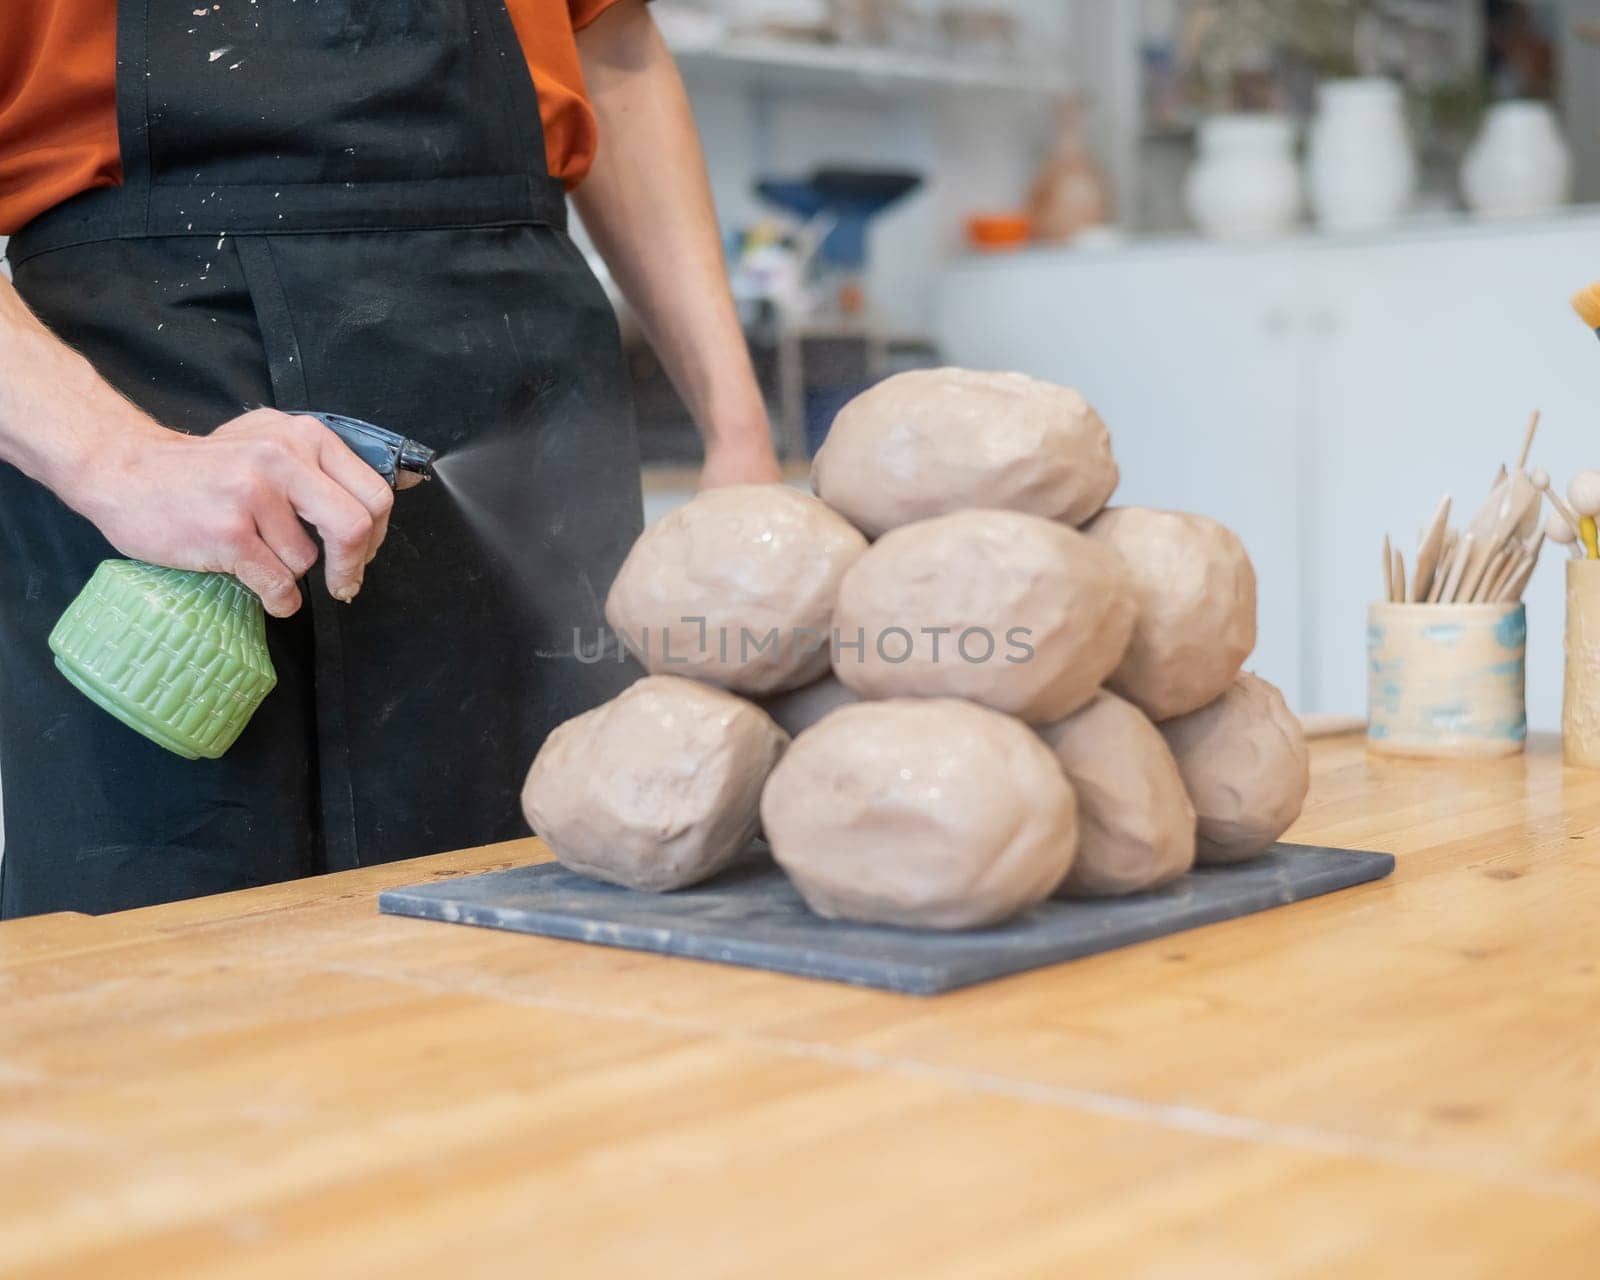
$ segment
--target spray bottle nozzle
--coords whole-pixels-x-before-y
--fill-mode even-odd
[[[437,452],[416,441],[370,423],[338,414],[313,412],[308,415],[316,418],[341,438],[347,446],[383,477],[393,487],[397,487],[400,473],[407,472],[425,480],[433,478],[433,465]]]

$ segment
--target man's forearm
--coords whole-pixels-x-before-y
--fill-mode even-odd
[[[17,467],[82,512],[92,473],[111,456],[112,445],[162,428],[114,390],[83,357],[67,346],[33,316],[9,281],[0,276],[0,459]]]
[[[297,583],[319,556],[301,521],[320,532],[326,551],[326,585],[335,598],[348,601],[360,591],[365,570],[385,535],[392,495],[382,479],[320,424],[270,409],[255,410],[222,424],[206,438],[167,429],[127,400],[29,312],[10,282],[0,277],[0,459],[21,469],[95,524],[113,547],[126,555],[173,567],[235,573],[275,616],[288,616],[302,603]]]
[[[766,413],[732,301],[701,147],[679,73],[642,0],[621,0],[578,35],[584,73],[600,128],[600,146],[593,169],[574,197],[584,223],[705,436],[709,470],[717,457],[742,459],[751,479],[776,478],[776,467]]]

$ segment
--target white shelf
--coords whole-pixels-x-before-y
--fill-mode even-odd
[[[1061,95],[1073,87],[1068,75],[1045,69],[957,59],[860,46],[811,44],[770,38],[730,37],[713,46],[675,46],[674,52],[686,75],[717,74],[742,78],[754,84],[816,90],[843,89],[898,91],[908,88],[996,91],[1038,95]]]

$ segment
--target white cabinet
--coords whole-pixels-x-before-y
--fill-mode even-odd
[[[1041,253],[955,264],[941,281],[939,336],[952,362],[1014,368],[1077,385],[1100,407],[1111,429],[1125,479],[1118,500],[1195,509],[1225,520],[1240,532],[1258,566],[1261,610],[1260,643],[1253,665],[1304,711],[1359,713],[1364,709],[1364,610],[1381,586],[1379,548],[1385,532],[1396,537],[1410,560],[1419,528],[1444,492],[1453,493],[1464,520],[1482,503],[1497,465],[1513,460],[1529,411],[1545,411],[1534,459],[1562,483],[1581,466],[1600,467],[1600,346],[1570,312],[1566,297],[1600,272],[1600,214],[1580,213],[1520,224],[1435,226],[1374,238],[1303,237],[1249,250],[1188,242],[1087,253]],[[1549,548],[1529,592],[1529,715],[1535,729],[1559,724],[1562,614],[1560,552]]]
[[[1248,251],[1213,256],[1153,249],[1089,257],[1039,253],[960,265],[948,272],[941,295],[938,337],[952,362],[990,368],[1012,368],[1077,387],[1098,407],[1110,430],[1123,479],[1114,502],[1194,510],[1224,520],[1240,534],[1256,564],[1260,605],[1255,668],[1293,695],[1301,687],[1299,433],[1301,345],[1289,317],[1298,292],[1292,277],[1259,268]]]

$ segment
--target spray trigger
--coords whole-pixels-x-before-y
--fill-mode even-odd
[[[433,479],[436,451],[416,441],[368,422],[338,414],[311,412],[307,415],[316,418],[342,439],[346,445],[388,482],[392,488],[397,486],[401,473],[408,473],[425,480]]]

